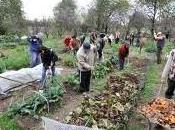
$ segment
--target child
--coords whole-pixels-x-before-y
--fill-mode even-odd
[[[52,76],[56,75],[55,74],[55,62],[58,61],[58,57],[57,56],[53,51],[53,50],[48,48],[44,46],[43,45],[40,49],[42,64],[43,62],[42,76],[41,81],[41,85],[42,89],[41,87],[42,90],[44,86],[45,85],[46,71],[49,69],[51,69],[52,73]]]

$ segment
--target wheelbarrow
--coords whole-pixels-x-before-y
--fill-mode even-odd
[[[142,108],[138,110],[140,114],[141,114],[147,119],[148,123],[148,130],[175,130],[175,117],[174,113],[175,109],[173,108],[175,108],[175,104],[174,100],[166,99],[162,97],[160,97],[161,90],[163,86],[163,82],[160,86],[158,93],[155,99],[150,102],[146,107],[145,105],[145,113],[143,108]],[[162,102],[163,106],[160,106],[165,109],[163,110],[155,110],[159,108],[157,106],[156,109],[150,110],[149,111],[151,113],[147,113],[148,111],[146,112],[146,111],[148,107],[151,108],[152,104],[155,103],[154,106],[156,103],[154,102],[158,101],[160,104],[162,100]],[[167,121],[167,119],[165,113],[167,114],[168,112],[168,116],[170,119],[169,115],[173,116],[173,118],[171,116],[171,119],[173,119],[173,125],[172,124],[162,123],[161,122],[165,121],[165,117]],[[162,120],[160,123],[160,119]],[[165,106],[166,106],[168,107],[163,107]]]
[[[172,109],[162,110],[164,111],[159,110],[156,108],[154,108],[154,110],[148,112],[149,109],[147,108],[151,108],[151,105],[148,105],[144,107],[143,108],[138,110],[141,115],[145,117],[143,118],[146,118],[148,122],[148,130],[175,130],[175,124],[162,123],[159,121],[162,120],[162,122],[165,122],[163,121],[167,120],[166,111],[170,112],[167,114],[169,115],[173,115],[170,113],[174,113],[174,110]],[[174,101],[167,99],[161,98],[161,99],[166,101],[168,103],[169,101],[172,105],[173,102],[173,106],[171,107],[175,107],[175,105]],[[156,101],[157,99],[154,99],[152,102],[153,104],[154,102],[154,100]],[[169,106],[166,108],[170,108]],[[174,116],[173,118],[175,118]]]

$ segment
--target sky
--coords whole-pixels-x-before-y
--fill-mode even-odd
[[[25,15],[26,18],[31,20],[38,19],[53,17],[53,8],[62,0],[22,0],[23,4],[23,8]],[[84,8],[86,9],[88,5],[89,5],[92,0],[75,0],[79,9]]]

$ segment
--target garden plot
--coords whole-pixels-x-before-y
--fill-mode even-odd
[[[111,130],[116,128],[123,127],[125,126],[129,118],[130,113],[132,109],[137,103],[136,99],[138,98],[138,95],[142,88],[140,86],[140,77],[144,77],[140,73],[138,75],[135,70],[134,73],[130,71],[126,70],[126,72],[122,73],[112,74],[108,79],[106,90],[99,94],[85,95],[83,100],[81,104],[72,112],[67,116],[63,122],[64,123],[71,124],[74,126],[83,126],[91,128],[98,128]],[[139,68],[141,67],[144,69],[140,69],[139,69],[138,73],[142,70],[143,73],[145,67],[147,66],[147,63],[145,59],[136,59],[140,61],[140,65],[137,64]],[[54,121],[49,123],[47,123],[47,125],[52,126],[51,124],[55,122],[55,125],[60,123]],[[135,62],[131,64],[135,69]],[[61,124],[64,126],[69,126],[71,125],[66,125]],[[99,77],[95,77],[97,78],[101,78],[101,76]]]
[[[0,74],[0,93],[5,93],[16,88],[20,86],[27,85],[27,84],[38,80],[41,79],[42,68],[42,64],[39,65],[33,68],[24,68],[20,70],[16,71],[8,71],[4,73]],[[60,68],[56,68],[56,74],[59,75],[61,74],[61,70],[63,69]]]

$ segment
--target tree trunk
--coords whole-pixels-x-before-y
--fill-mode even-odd
[[[97,31],[100,31],[100,17],[98,15],[97,22]]]
[[[154,37],[154,33],[156,20],[157,8],[157,0],[155,0],[154,3],[154,12],[152,22],[151,33],[152,37]]]

